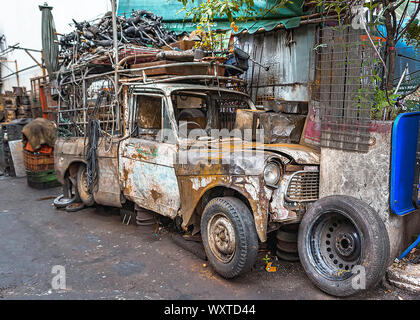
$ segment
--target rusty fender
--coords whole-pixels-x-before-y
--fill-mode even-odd
[[[81,162],[85,163],[84,148],[84,138],[75,138],[60,138],[56,140],[54,151],[54,158],[55,168],[57,179],[61,184],[64,184],[64,179],[66,172],[69,168],[72,163],[77,162]]]
[[[242,195],[248,200],[251,207],[254,218],[256,230],[259,237],[262,242],[267,241],[266,230],[267,232],[269,196],[265,193],[271,191],[263,187],[263,180],[258,176],[237,176],[215,175],[207,175],[205,176],[180,176],[179,181],[181,197],[181,207],[180,214],[183,219],[183,228],[187,228],[200,200],[206,192],[217,187],[221,187],[236,191]],[[205,208],[199,208],[202,210]]]
[[[282,176],[282,179],[278,188],[274,190],[270,204],[270,222],[282,222],[296,219],[297,215],[295,211],[290,210],[285,207],[285,199],[284,195],[286,194],[289,181],[293,174],[286,174]]]

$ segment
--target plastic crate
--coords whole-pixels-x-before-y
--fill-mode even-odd
[[[24,150],[24,165],[26,169],[27,170],[31,172],[39,172],[49,170],[54,170],[54,157],[53,153],[50,154],[34,153]]]
[[[57,180],[56,178],[56,174],[54,170],[47,170],[38,172],[27,171],[27,180],[28,186],[29,186],[36,189],[47,189],[57,187],[61,185]]]

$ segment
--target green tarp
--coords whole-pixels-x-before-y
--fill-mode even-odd
[[[258,12],[264,12],[263,17],[255,17],[245,22],[239,22],[235,23],[239,26],[239,32],[247,29],[249,33],[253,33],[262,28],[269,32],[281,23],[288,29],[299,27],[302,14],[303,0],[295,0],[285,6],[287,7],[271,11],[269,9],[273,7],[278,0],[255,0],[255,6]],[[177,14],[177,12],[183,8],[182,4],[176,0],[119,0],[118,15],[129,15],[132,10],[148,10],[159,16],[162,16],[165,24],[168,29],[174,31],[178,34],[184,32],[190,32],[196,29],[197,25],[190,20],[184,20],[185,12],[181,12]],[[222,19],[216,19],[213,29],[230,29],[230,22]]]

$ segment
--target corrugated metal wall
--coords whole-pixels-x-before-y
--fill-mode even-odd
[[[309,89],[310,84],[314,77],[314,49],[316,27],[313,25],[306,25],[295,29],[289,30],[282,29],[271,32],[250,35],[248,34],[238,36],[237,46],[251,55],[258,62],[271,68],[267,71],[250,61],[250,67],[246,75],[246,80],[250,84],[249,93],[254,101],[259,101],[267,97],[276,97],[274,98],[290,101],[309,101],[310,98]]]

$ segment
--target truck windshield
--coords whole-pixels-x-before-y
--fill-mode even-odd
[[[250,109],[254,108],[246,97],[233,93],[206,92],[198,91],[176,91],[172,96],[172,102],[174,109],[176,119],[181,137],[185,137],[185,134],[189,134],[192,129],[197,132],[201,129],[204,135],[208,135],[212,129],[223,130],[221,129],[233,130],[235,127],[237,109]]]

